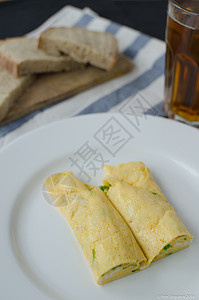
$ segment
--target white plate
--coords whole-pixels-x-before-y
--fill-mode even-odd
[[[127,114],[99,114],[67,119],[50,125],[34,131],[18,140],[0,152],[0,193],[1,197],[0,222],[0,299],[7,300],[18,299],[22,300],[65,299],[70,300],[89,299],[102,300],[133,299],[137,300],[180,299],[192,300],[199,299],[199,241],[198,237],[199,227],[199,134],[198,130],[176,122],[156,117],[131,117]],[[148,269],[102,286],[97,286],[89,267],[74,237],[63,216],[53,207],[42,198],[41,189],[44,179],[51,174],[64,170],[72,169],[76,176],[85,181],[91,177],[90,183],[100,184],[103,176],[103,159],[106,163],[115,164],[131,161],[143,161],[151,170],[156,180],[161,187],[169,201],[173,205],[184,222],[195,238],[191,246],[186,249],[152,264]],[[79,167],[83,171],[79,175]]]

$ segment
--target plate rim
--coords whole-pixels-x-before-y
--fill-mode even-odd
[[[31,130],[23,134],[10,142],[4,147],[0,149],[0,155],[9,148],[13,146],[14,144],[19,142],[21,140],[25,139],[29,136],[35,134],[40,131],[46,130],[48,128],[53,127],[57,125],[62,123],[67,122],[70,120],[79,119],[83,119],[99,117],[103,116],[121,116],[121,113],[115,112],[117,113],[106,112],[108,113],[95,113],[91,114],[77,115],[59,120],[54,121],[38,127]],[[175,127],[184,128],[187,130],[192,130],[190,131],[194,132],[199,135],[199,129],[196,128],[184,123],[171,119],[165,117],[149,115],[150,114],[144,114],[144,116],[146,116],[145,120],[152,119],[150,120],[154,120],[156,119],[161,122],[170,124],[174,123],[173,124]]]

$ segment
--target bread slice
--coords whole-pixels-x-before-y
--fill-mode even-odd
[[[28,76],[24,76],[20,78],[16,78],[14,77],[3,68],[0,65],[0,120],[2,120],[6,115],[8,111],[15,101],[31,83],[34,80],[35,76],[33,75]]]
[[[16,77],[37,73],[55,72],[76,70],[77,69],[83,67],[83,65],[76,62],[68,56],[61,57],[57,57],[51,56],[47,54],[43,51],[37,48],[37,40],[32,38],[13,38],[5,40],[5,42],[0,45],[0,65],[7,69],[8,71]]]
[[[114,65],[116,61],[118,54],[118,44],[117,40],[113,35],[108,33],[96,32],[90,31],[86,29],[77,27],[69,28],[59,27],[61,28],[52,28],[48,29],[42,33],[39,39],[38,47],[43,50],[47,53],[51,55],[59,56],[62,54],[71,56],[75,61],[83,63],[89,63],[93,65],[106,70],[110,70]]]

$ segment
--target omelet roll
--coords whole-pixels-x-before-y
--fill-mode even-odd
[[[187,229],[171,205],[167,201],[160,188],[155,182],[149,169],[141,162],[130,162],[125,164],[121,164],[117,166],[111,166],[105,165],[104,168],[106,176],[104,180],[105,187],[101,187],[106,193],[111,202],[123,217],[131,229],[137,241],[148,260],[148,264],[161,258],[169,255],[187,247],[191,242],[193,237]]]
[[[96,282],[100,285],[120,278],[140,270],[146,267],[146,259],[135,238],[131,230],[118,212],[107,198],[103,191],[99,188],[85,185],[70,172],[62,172],[48,178],[45,182],[46,191],[55,204],[66,218],[72,229],[82,249],[84,254],[88,261],[94,275]]]

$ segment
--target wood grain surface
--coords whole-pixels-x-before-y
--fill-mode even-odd
[[[0,125],[2,125],[17,119],[30,113],[34,111],[42,108],[67,98],[80,92],[97,85],[122,75],[127,73],[131,71],[133,67],[131,60],[124,56],[125,55],[120,54],[116,63],[114,67],[109,71],[105,71],[95,67],[91,66],[87,66],[86,68],[78,70],[71,72],[66,72],[46,74],[38,75],[36,79],[33,83],[24,93],[13,106],[7,115],[5,119],[0,122]]]

